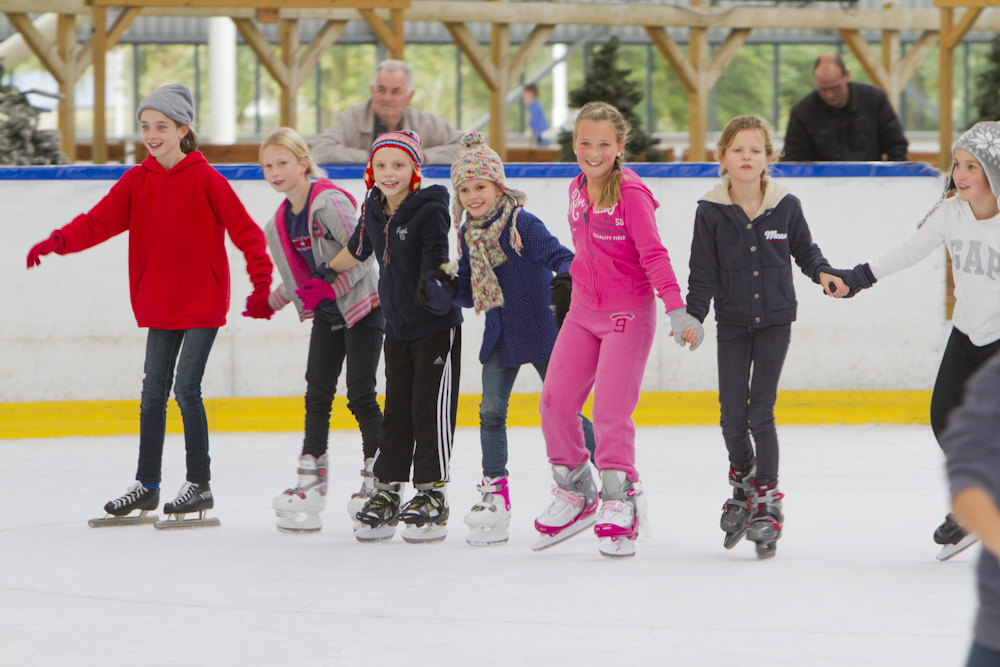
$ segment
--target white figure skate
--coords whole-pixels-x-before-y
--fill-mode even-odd
[[[601,472],[602,482],[601,498],[603,502],[596,518],[595,533],[600,539],[599,551],[604,556],[610,558],[623,558],[635,556],[635,543],[639,530],[639,516],[636,498],[642,491],[639,485],[629,481],[624,471],[606,470]]]
[[[535,527],[541,537],[530,547],[535,551],[545,550],[570,538],[594,525],[597,506],[597,490],[592,479],[589,461],[572,470],[560,465],[552,466],[556,485],[551,489],[554,497],[550,505],[535,521]]]
[[[303,454],[299,459],[297,487],[288,489],[274,499],[273,505],[277,518],[278,531],[292,533],[307,533],[321,531],[322,523],[319,513],[325,510],[327,486],[327,454],[322,455],[318,460],[311,454]]]
[[[363,479],[360,490],[352,495],[347,505],[347,512],[354,525],[354,529],[358,530],[364,525],[357,520],[357,514],[363,510],[366,504],[372,497],[375,493],[373,466],[375,458],[365,458],[364,467],[361,471],[361,475]]]
[[[509,527],[511,520],[511,505],[509,497],[508,477],[493,478],[485,477],[477,488],[482,495],[482,499],[476,502],[464,519],[470,530],[466,538],[467,543],[473,546],[490,546],[506,543],[509,538]]]

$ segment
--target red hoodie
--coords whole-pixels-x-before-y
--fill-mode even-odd
[[[226,179],[208,164],[200,152],[192,151],[168,172],[151,156],[125,173],[106,196],[86,214],[82,214],[60,230],[63,240],[62,254],[82,251],[129,229],[129,269],[131,302],[138,326],[172,330],[221,327],[225,324],[230,302],[230,273],[224,241],[225,231],[247,259],[247,269],[256,290],[270,289],[272,269],[263,232],[250,217]]]

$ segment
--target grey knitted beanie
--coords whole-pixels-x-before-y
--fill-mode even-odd
[[[953,156],[956,149],[964,149],[973,155],[979,162],[990,184],[994,197],[1000,199],[1000,122],[979,122],[961,136],[956,143],[953,149]],[[946,192],[956,187],[950,173]]]
[[[192,125],[194,121],[194,111],[192,94],[188,87],[182,84],[168,84],[158,88],[148,95],[140,104],[136,114],[138,121],[143,111],[147,109],[152,109],[162,113],[181,125]]]

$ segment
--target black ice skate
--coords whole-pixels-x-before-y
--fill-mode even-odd
[[[773,557],[776,551],[776,541],[781,537],[783,520],[782,501],[784,494],[777,489],[777,480],[772,480],[763,486],[759,484],[757,479],[751,479],[751,509],[752,517],[747,533],[747,539],[755,543],[758,559],[765,559]]]
[[[732,549],[744,536],[748,530],[750,519],[750,510],[749,499],[751,491],[750,483],[756,472],[756,463],[752,462],[746,467],[738,472],[731,464],[729,474],[729,483],[733,488],[733,496],[725,502],[720,522],[721,529],[725,532],[724,545],[725,549]]]
[[[355,538],[361,542],[372,542],[389,540],[393,537],[399,520],[401,484],[397,483],[386,484],[376,480],[374,483],[377,490],[371,498],[356,515],[356,519],[362,525],[355,530]]]
[[[154,527],[159,530],[166,530],[180,528],[186,528],[220,526],[220,521],[216,518],[206,518],[206,511],[214,508],[214,499],[208,482],[197,484],[186,481],[173,501],[165,504],[163,510],[168,517],[166,520],[157,522]],[[184,519],[185,515],[198,512],[198,518],[190,519]]]
[[[399,516],[400,520],[409,525],[402,535],[405,542],[412,543],[423,543],[444,541],[448,532],[446,526],[449,516],[449,510],[445,488],[445,482],[433,482],[413,485],[417,492],[412,499],[401,508]]]
[[[943,546],[935,558],[940,561],[946,561],[971,547],[979,541],[978,537],[966,531],[958,522],[954,515],[949,513],[942,524],[934,532],[934,542]]]
[[[146,487],[138,481],[129,487],[126,494],[119,498],[108,502],[103,508],[107,514],[104,518],[88,520],[88,525],[92,527],[107,527],[148,524],[156,524],[159,520],[158,515],[148,515],[147,513],[156,509],[159,504],[159,489]],[[133,516],[126,516],[138,509],[140,514]]]

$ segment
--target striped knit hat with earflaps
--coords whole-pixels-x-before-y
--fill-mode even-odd
[[[381,149],[389,147],[403,150],[409,157],[413,164],[413,172],[409,186],[409,191],[413,192],[420,188],[421,180],[420,166],[423,160],[420,137],[414,132],[405,130],[380,134],[373,143],[364,175],[364,183],[370,192],[375,186],[375,182],[373,170],[373,163],[376,153]],[[388,264],[390,260],[388,241],[390,217],[385,226],[385,240],[383,254],[383,263]],[[364,235],[366,208],[369,197],[367,195],[362,205],[360,219],[361,235]],[[359,244],[357,251],[360,255],[363,244]]]

